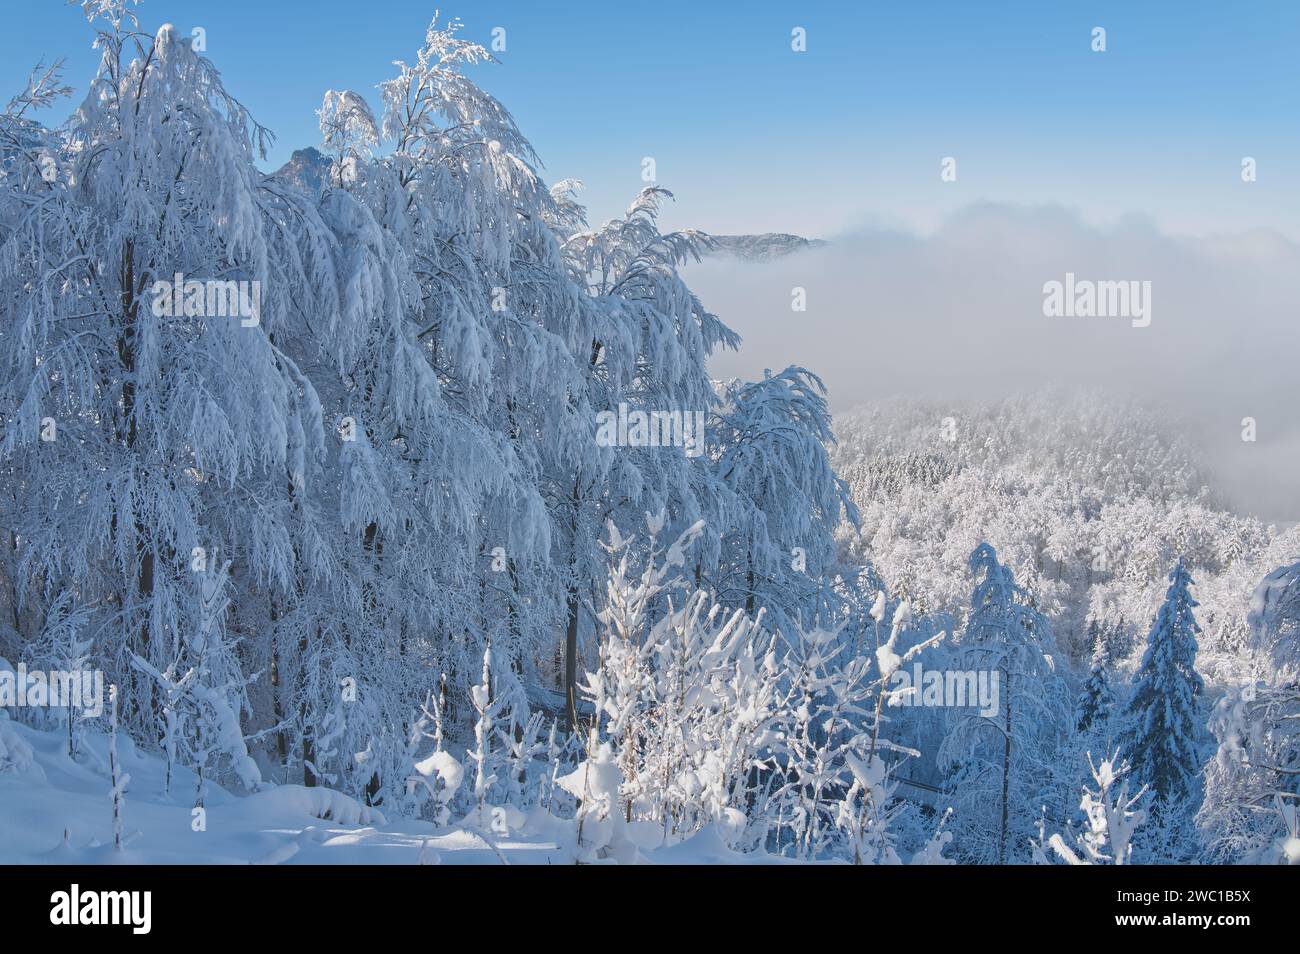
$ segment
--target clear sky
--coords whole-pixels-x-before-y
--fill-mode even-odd
[[[617,214],[641,186],[641,158],[655,157],[659,182],[678,193],[667,223],[723,232],[778,230],[821,236],[881,225],[927,230],[973,200],[1060,203],[1102,224],[1135,212],[1170,230],[1197,234],[1267,226],[1300,239],[1300,4],[1294,0],[972,3],[965,0],[837,3],[575,2],[467,2],[442,8],[466,22],[466,36],[489,44],[494,26],[506,28],[506,50],[474,76],[508,106],[543,158],[545,177],[584,179],[593,220]],[[392,58],[412,58],[435,6],[411,1],[145,0],[137,11],[150,31],[163,22],[206,29],[207,50],[231,88],[279,138],[269,166],[318,139],[314,111],[325,88],[354,88],[378,103],[374,84],[390,75]],[[67,56],[69,80],[82,92],[95,61],[81,8],[53,0],[0,0],[0,93],[7,98],[39,57]],[[1259,181],[1244,189],[1238,173],[1243,155],[1257,158]],[[945,156],[957,157],[958,181],[941,183],[938,163]],[[1089,49],[1094,26],[1107,29],[1107,52]],[[791,29],[807,30],[807,52],[791,51]]]

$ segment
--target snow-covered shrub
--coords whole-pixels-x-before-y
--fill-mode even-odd
[[[26,772],[31,769],[34,763],[34,750],[14,729],[6,709],[0,708],[0,771]]]
[[[949,807],[943,813],[938,824],[927,840],[913,856],[909,863],[913,865],[955,865],[956,861],[943,855],[952,840],[952,833],[945,830],[947,822],[951,816],[953,810]]]
[[[663,521],[647,518],[649,554],[641,574],[632,574],[630,546],[611,525],[608,547],[612,562],[599,671],[588,674],[583,693],[592,701],[598,722],[591,727],[607,738],[619,770],[620,782],[616,808],[626,820],[654,822],[668,843],[716,822],[739,839],[746,828],[746,810],[756,775],[755,763],[769,750],[779,674],[775,652],[775,638],[741,610],[727,611],[702,590],[688,588],[673,574],[684,564],[686,547],[697,537],[700,528],[690,528],[662,553],[656,542]]]
[[[575,837],[575,861],[581,863],[608,860],[624,864],[635,862],[638,850],[629,837],[621,793],[622,777],[615,754],[608,742],[594,744],[594,749],[573,772],[557,779],[557,784],[577,800],[578,806],[574,821]]]
[[[451,818],[451,805],[464,779],[464,766],[445,749],[444,713],[447,707],[447,680],[445,674],[440,679],[438,693],[430,692],[417,718],[413,720],[408,747],[411,754],[413,772],[406,777],[407,806],[412,814],[420,815],[428,803],[428,816],[437,825],[446,825]],[[420,755],[425,740],[431,740],[434,748],[426,755]]]
[[[142,656],[133,656],[134,667],[152,679],[161,714],[163,750],[167,760],[167,777],[169,786],[174,762],[178,756],[194,770],[197,780],[195,806],[203,805],[207,777],[229,770],[248,791],[255,791],[262,783],[261,773],[249,753],[239,714],[246,706],[246,681],[224,624],[229,598],[226,592],[230,565],[228,561],[219,568],[197,573],[193,631],[175,642],[173,660],[161,671]]]
[[[1129,864],[1132,856],[1132,839],[1134,832],[1147,818],[1146,811],[1138,807],[1148,793],[1146,785],[1129,797],[1129,779],[1123,778],[1129,771],[1128,763],[1120,760],[1118,753],[1094,766],[1090,753],[1087,760],[1096,789],[1085,787],[1080,806],[1086,820],[1086,829],[1076,836],[1078,852],[1071,849],[1060,834],[1053,834],[1048,842],[1053,851],[1070,865]]]
[[[891,779],[899,764],[920,754],[882,734],[888,705],[900,703],[910,690],[890,688],[897,669],[941,640],[942,632],[903,649],[899,641],[913,620],[910,604],[904,601],[895,606],[888,640],[877,645],[874,654],[848,655],[846,644],[835,631],[823,630],[801,633],[785,658],[788,670],[778,717],[778,744],[772,764],[778,779],[771,800],[776,815],[772,843],[777,851],[809,859],[830,855],[844,856],[856,863],[897,863],[895,820],[902,808]],[[887,609],[883,592],[878,594],[871,615],[878,624]]]

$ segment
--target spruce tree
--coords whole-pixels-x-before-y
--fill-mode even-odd
[[[1089,635],[1094,646],[1089,675],[1079,696],[1076,706],[1076,727],[1079,732],[1087,732],[1094,724],[1106,719],[1114,699],[1107,672],[1110,663],[1109,652],[1105,632],[1093,619],[1089,626]]]
[[[1181,557],[1169,575],[1170,585],[1148,637],[1148,647],[1135,678],[1135,688],[1125,710],[1129,721],[1123,737],[1123,750],[1132,763],[1136,780],[1150,787],[1159,802],[1187,797],[1198,769],[1196,730],[1202,721],[1197,700],[1204,687],[1195,665],[1199,627],[1192,612],[1197,603],[1188,590],[1193,581]]]

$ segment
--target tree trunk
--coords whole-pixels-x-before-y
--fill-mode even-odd
[[[576,583],[570,587],[567,606],[567,621],[565,643],[565,670],[564,675],[566,728],[571,734],[577,728],[576,693],[578,614],[579,607]]]
[[[137,453],[138,425],[136,403],[137,396],[136,367],[136,278],[133,241],[128,239],[124,245],[119,276],[120,299],[123,327],[116,343],[122,376],[122,403],[125,431],[121,436],[128,452],[134,458]],[[138,653],[149,660],[150,627],[149,608],[154,586],[153,552],[148,542],[149,526],[137,517],[134,526],[136,551],[138,562],[135,586],[141,609],[137,641]],[[127,676],[130,712],[137,715],[144,710],[145,697],[152,699],[152,683],[133,674]]]
[[[575,480],[572,496],[573,510],[571,522],[572,573],[567,596],[567,619],[565,641],[564,682],[566,729],[571,733],[577,730],[577,646],[579,611],[578,577],[579,573],[578,550],[579,545],[578,538],[581,479],[580,475]]]
[[[1009,802],[1009,782],[1011,759],[1012,736],[1011,691],[1011,675],[1008,670],[1006,680],[1004,755],[1001,800],[1001,816],[998,861],[999,866],[1006,863],[1006,846],[1008,834]]]
[[[302,750],[304,786],[313,787],[317,785],[317,780],[312,767],[315,763],[316,753],[314,742],[314,733],[311,725],[307,700],[303,697],[300,703],[300,716],[302,724]],[[308,647],[308,640],[304,631],[299,641],[299,661],[305,660]],[[300,679],[305,679],[305,666],[300,664]]]

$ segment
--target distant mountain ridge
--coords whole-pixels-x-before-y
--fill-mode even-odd
[[[288,161],[271,175],[288,181],[309,194],[319,195],[328,176],[332,160],[325,156],[312,146],[294,151]]]
[[[715,247],[708,255],[713,256],[725,256],[745,261],[765,263],[802,251],[826,245],[824,240],[807,238],[793,234],[768,232],[759,234],[710,235]]]

